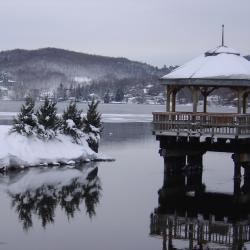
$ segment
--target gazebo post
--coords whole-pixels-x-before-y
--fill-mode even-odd
[[[241,100],[240,96],[240,92],[241,91],[237,90],[237,112],[238,114],[241,113],[241,101],[240,98]]]
[[[203,97],[203,113],[206,113],[207,111],[207,97],[209,93],[208,92],[206,87],[205,87],[201,89],[201,93]]]
[[[172,112],[175,112],[176,108],[176,99],[177,89],[174,89],[172,92]]]
[[[198,99],[198,88],[193,86],[194,87],[191,87],[192,96],[193,106],[193,113],[197,113]]]
[[[217,88],[215,87],[210,88],[204,87],[202,88],[201,89],[201,93],[203,97],[203,112],[206,113],[207,111],[207,98],[209,95],[210,94]]]
[[[248,101],[247,103],[249,93],[247,92],[246,91],[243,95],[243,101],[242,99],[243,105],[242,104],[243,108],[243,114],[246,114],[247,112]]]
[[[170,112],[170,106],[171,92],[171,87],[168,85],[167,84],[166,91],[166,98],[167,96],[166,101],[166,112]]]
[[[206,94],[202,97],[204,97],[203,106],[203,112],[206,113],[207,111],[207,96],[209,95]]]
[[[237,91],[238,102],[237,103],[237,113],[240,114],[241,114],[243,101],[243,93],[244,93],[242,89],[240,88],[238,88]]]

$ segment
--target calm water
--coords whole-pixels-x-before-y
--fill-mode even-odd
[[[165,105],[149,105],[129,104],[100,104],[99,107],[100,112],[104,114],[150,114],[154,111],[164,111],[165,109]],[[4,101],[0,100],[0,112],[19,112],[20,108],[23,103],[23,101]],[[220,112],[237,112],[236,107],[226,107],[226,108],[222,106],[208,106],[208,112],[215,112],[213,111]],[[192,107],[191,103],[186,105],[177,105],[176,110],[179,111],[192,111]],[[63,112],[66,108],[69,102],[58,102],[57,105],[58,111],[59,113]],[[82,109],[85,113],[87,111],[87,107],[88,107],[86,103],[77,103],[78,107]],[[36,107],[39,107],[42,103],[43,102],[36,102]],[[202,106],[198,106],[198,111],[202,111]]]
[[[163,186],[163,173],[164,167],[163,158],[158,154],[159,144],[151,134],[151,128],[149,123],[110,123],[106,124],[100,151],[116,159],[116,162],[104,162],[87,164],[78,169],[33,169],[19,173],[8,175],[1,175],[0,180],[0,198],[1,204],[0,223],[0,250],[48,250],[78,249],[97,250],[136,250],[141,249],[145,250],[162,249],[162,238],[150,236],[150,215],[158,205],[158,190]],[[233,193],[233,164],[230,153],[213,153],[205,153],[204,162],[203,182],[206,186],[206,191],[211,191]],[[123,110],[124,113],[133,112],[149,114],[149,108],[142,105],[142,111]]]

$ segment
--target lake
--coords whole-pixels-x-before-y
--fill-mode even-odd
[[[77,169],[65,168],[32,169],[8,175],[0,175],[0,197],[1,203],[0,224],[0,250],[48,250],[78,249],[99,250],[136,250],[141,249],[145,250],[162,249],[162,238],[150,235],[151,215],[158,206],[158,190],[163,186],[164,168],[164,160],[159,154],[159,143],[152,134],[150,124],[146,119],[139,123],[136,119],[120,122],[118,118],[115,122],[106,122],[101,145],[99,150],[117,160],[113,162],[102,162],[86,164]],[[203,163],[204,167],[203,176],[203,182],[206,186],[206,191],[213,192],[219,192],[229,194],[233,194],[233,162],[230,154],[209,152],[204,155]],[[122,114],[145,115],[149,116],[152,111],[164,110],[164,106],[139,105],[127,106],[112,105],[105,107],[101,106],[101,110],[108,114]],[[1,111],[14,112],[18,111],[17,104],[11,106]],[[184,240],[182,244],[175,242],[182,248],[186,248]]]

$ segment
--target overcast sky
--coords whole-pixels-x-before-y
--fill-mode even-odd
[[[176,64],[180,64],[220,44],[221,40],[221,24],[225,23],[225,44],[239,50],[243,55],[250,54],[250,0],[0,0],[0,50],[7,50],[17,48],[34,49],[44,47],[56,47],[94,54],[113,56],[121,56],[159,66]]]

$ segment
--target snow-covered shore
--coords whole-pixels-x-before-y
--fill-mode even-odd
[[[44,141],[34,137],[28,137],[15,133],[9,135],[10,126],[0,125],[0,166],[1,172],[13,168],[20,168],[37,166],[46,165],[74,165],[78,163],[91,161],[98,160],[112,160],[107,157],[96,153],[90,149],[86,141],[83,139],[81,144],[77,144],[73,143],[71,137],[64,135],[58,135],[56,139],[48,141]]]

